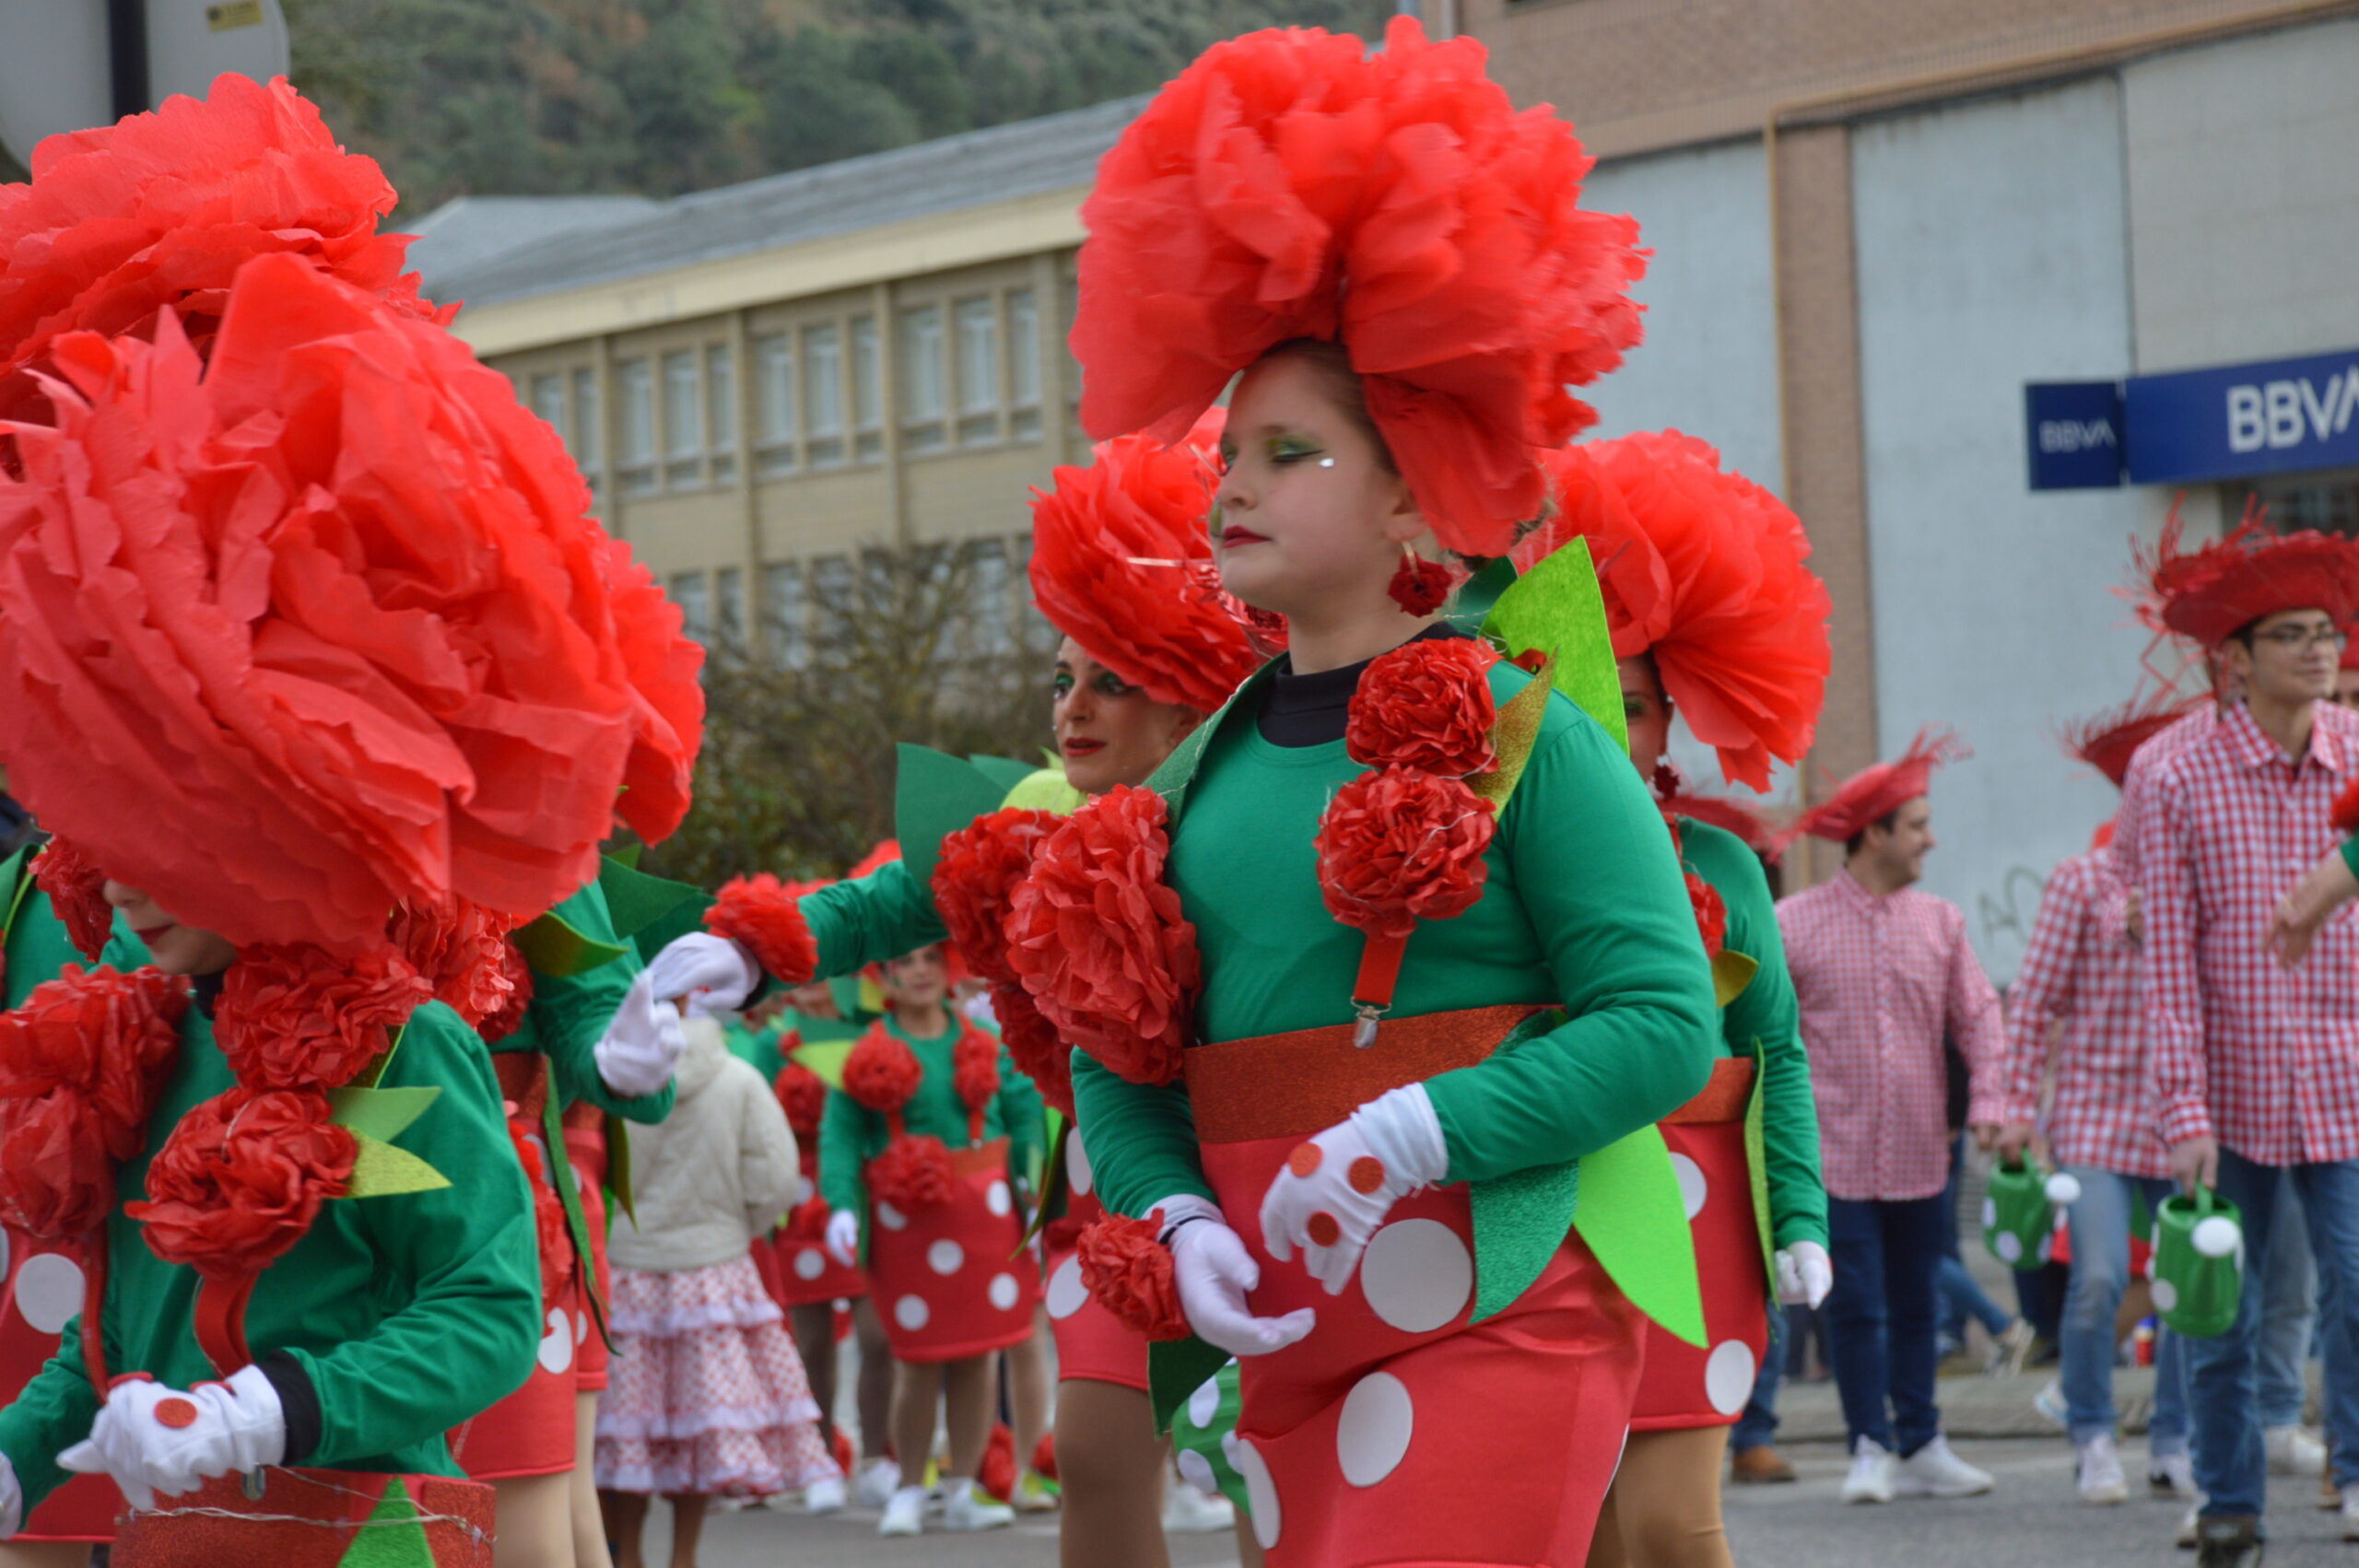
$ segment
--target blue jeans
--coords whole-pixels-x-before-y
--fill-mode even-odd
[[[1955,1324],[1950,1337],[1963,1344],[1964,1319],[1969,1316],[1979,1321],[1986,1331],[1994,1339],[2013,1325],[2014,1317],[1988,1296],[1957,1256],[1945,1251],[1938,1260],[1937,1284],[1940,1299],[1940,1317],[1944,1326]]]
[[[1768,1307],[1769,1337],[1752,1393],[1742,1414],[1731,1429],[1730,1445],[1732,1454],[1771,1445],[1779,1421],[1776,1412],[1777,1397],[1784,1376],[1787,1336],[1786,1309],[1773,1299]]]
[[[2259,1414],[2264,1428],[2299,1424],[2306,1394],[2305,1370],[2316,1334],[2319,1304],[2319,1279],[2306,1232],[2302,1204],[2288,1174],[2280,1174],[2275,1213],[2269,1229],[2267,1273],[2259,1278],[2263,1302],[2257,1354]]]
[[[1949,1219],[1941,1195],[1907,1200],[1828,1199],[1834,1285],[1825,1305],[1830,1354],[1852,1446],[1863,1436],[1905,1457],[1938,1436],[1939,1416],[1934,1398],[1937,1358],[1936,1280]]]
[[[2207,1494],[2204,1512],[2212,1515],[2259,1515],[2265,1503],[2266,1462],[2259,1398],[2259,1346],[2264,1290],[2248,1288],[2242,1294],[2235,1325],[2217,1339],[2191,1340],[2189,1349],[2190,1406],[2195,1418],[2194,1465],[2198,1487]],[[2359,1485],[2359,1328],[2350,1305],[2359,1302],[2359,1160],[2290,1166],[2318,1266],[2333,1276],[2326,1295],[2337,1306],[2325,1319],[2326,1410],[2329,1426],[2336,1437],[2330,1469],[2339,1485]],[[2259,1165],[2224,1148],[2220,1153],[2219,1192],[2244,1212],[2248,1283],[2269,1277],[2273,1221],[2279,1205],[2281,1167]]]
[[[2117,1423],[2112,1384],[2117,1352],[2116,1317],[2129,1278],[2130,1230],[2133,1194],[2142,1194],[2150,1212],[2172,1193],[2168,1179],[2127,1176],[2089,1166],[2067,1165],[2064,1171],[2081,1183],[2082,1197],[2068,1211],[2072,1263],[2060,1340],[2060,1378],[2071,1435],[2075,1444],[2114,1434]],[[2151,1452],[2158,1457],[2186,1451],[2189,1429],[2184,1339],[2165,1330],[2156,1345],[2154,1404],[2149,1432]]]

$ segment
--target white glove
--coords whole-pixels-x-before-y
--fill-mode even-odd
[[[681,935],[660,951],[645,971],[652,979],[655,996],[667,1000],[685,998],[698,1010],[709,1012],[736,1012],[761,980],[760,967],[742,945],[728,938],[699,931]]]
[[[1400,1197],[1441,1180],[1448,1169],[1447,1147],[1430,1101],[1422,1083],[1397,1088],[1361,1106],[1349,1118],[1296,1147],[1265,1194],[1260,1213],[1264,1243],[1273,1258],[1285,1262],[1300,1245],[1306,1270],[1333,1295],[1346,1286],[1370,1237]]]
[[[1831,1260],[1825,1248],[1814,1241],[1800,1240],[1774,1253],[1778,1301],[1781,1304],[1818,1307],[1830,1292],[1833,1279]]]
[[[827,1225],[824,1244],[827,1250],[841,1266],[857,1267],[860,1227],[859,1216],[849,1211],[831,1211]]]
[[[5,1454],[0,1454],[0,1540],[15,1535],[22,1526],[23,1504],[21,1488],[11,1462]]]
[[[1254,1316],[1244,1296],[1259,1284],[1260,1271],[1240,1236],[1226,1223],[1217,1209],[1201,1198],[1182,1195],[1158,1204],[1167,1229],[1183,1218],[1191,1221],[1169,1234],[1176,1287],[1188,1325],[1201,1339],[1238,1357],[1263,1354],[1283,1349],[1306,1336],[1315,1325],[1315,1312],[1305,1307],[1272,1319]]]
[[[677,1009],[669,1001],[659,1001],[651,969],[638,976],[593,1052],[599,1075],[615,1094],[630,1099],[660,1093],[670,1079],[687,1042]]]
[[[58,1459],[63,1468],[80,1472],[111,1474],[135,1509],[151,1509],[155,1494],[177,1495],[191,1492],[205,1480],[279,1463],[285,1451],[285,1420],[276,1392],[261,1368],[249,1364],[225,1383],[203,1383],[184,1394],[147,1378],[122,1380],[111,1387],[87,1439],[65,1450]]]

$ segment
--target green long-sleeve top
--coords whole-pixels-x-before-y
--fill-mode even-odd
[[[722,1024],[723,1041],[731,1053],[755,1068],[766,1082],[774,1083],[785,1060],[781,1047],[785,1026],[776,1023],[759,1027],[750,1026],[741,1019]]]
[[[626,942],[623,955],[585,972],[563,977],[534,976],[534,990],[522,1027],[489,1047],[497,1053],[538,1049],[549,1059],[552,1102],[560,1107],[576,1101],[586,1101],[601,1110],[640,1124],[657,1124],[669,1115],[675,1099],[675,1086],[668,1082],[657,1094],[636,1097],[618,1095],[607,1086],[597,1070],[594,1051],[643,964]],[[552,910],[588,939],[609,943],[617,942],[608,905],[599,883],[593,880]]]
[[[1408,942],[1391,1011],[1402,1017],[1510,1003],[1562,1004],[1569,1018],[1556,1029],[1426,1082],[1449,1150],[1448,1181],[1480,1181],[1588,1154],[1660,1119],[1697,1094],[1709,1077],[1717,1026],[1715,999],[1686,888],[1661,815],[1622,749],[1569,700],[1552,693],[1526,766],[1485,857],[1487,876],[1480,900],[1459,918],[1422,922]],[[1314,833],[1333,791],[1364,771],[1340,741],[1281,747],[1259,733],[1256,716],[1272,674],[1265,669],[1218,715],[1173,834],[1168,875],[1197,932],[1205,975],[1197,1031],[1209,1043],[1349,1023],[1362,935],[1330,917],[1318,886]],[[1177,1193],[1214,1196],[1202,1170],[1185,1088],[1133,1085],[1077,1053],[1074,1093],[1103,1202],[1133,1216]],[[1504,661],[1490,672],[1495,698],[1503,708],[1532,676]]]
[[[1719,1055],[1753,1059],[1758,1074],[1773,1243],[1781,1248],[1802,1239],[1827,1246],[1826,1199],[1819,1167],[1817,1122],[1806,1053],[1800,1039],[1798,1005],[1783,953],[1773,897],[1758,860],[1739,837],[1719,827],[1683,817],[1678,824],[1680,850],[1686,867],[1719,893],[1726,910],[1725,947],[1754,959],[1758,966],[1745,989],[1721,1012]]]
[[[819,1180],[830,1209],[865,1215],[866,1202],[863,1173],[866,1163],[883,1152],[889,1137],[886,1117],[864,1107],[839,1090],[829,1091],[820,1130]],[[888,1032],[910,1047],[922,1069],[921,1082],[902,1114],[905,1130],[914,1136],[935,1136],[955,1151],[969,1145],[969,1113],[955,1089],[953,1056],[962,1025],[954,1016],[947,1032],[929,1039],[917,1038],[890,1017],[882,1022]],[[1016,1069],[1003,1045],[998,1055],[1000,1087],[984,1110],[983,1141],[1008,1137],[1010,1172],[1020,1175],[1031,1167],[1042,1121],[1042,1105],[1037,1087]]]
[[[501,1097],[479,1040],[448,1008],[430,1002],[411,1017],[381,1083],[387,1087],[438,1085],[440,1094],[393,1142],[431,1164],[451,1185],[417,1193],[326,1202],[310,1232],[267,1270],[247,1310],[247,1340],[258,1357],[283,1352],[299,1365],[319,1398],[320,1434],[311,1452],[289,1459],[319,1468],[458,1476],[441,1434],[521,1386],[533,1366],[542,1328],[534,1210],[503,1117]],[[230,1087],[232,1076],[205,1013],[192,1006],[182,1029],[182,1047],[143,1151],[118,1172],[118,1207],[109,1221],[103,1341],[111,1374],[144,1372],[176,1388],[217,1376],[191,1328],[199,1276],[157,1258],[122,1205],[144,1198],[147,1165],[170,1128],[195,1105]],[[31,1505],[64,1480],[55,1456],[88,1433],[99,1407],[82,1360],[78,1318],[65,1328],[60,1351],[0,1415],[0,1442]]]

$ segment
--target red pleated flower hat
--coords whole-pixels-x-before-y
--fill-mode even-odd
[[[1921,730],[1900,758],[1870,766],[1845,781],[1831,796],[1803,813],[1778,837],[1779,848],[1804,835],[1842,843],[1909,801],[1928,792],[1931,774],[1939,766],[1971,755],[1971,752],[1953,731],[1928,729]]]
[[[2187,638],[2206,650],[2217,648],[2237,631],[2268,615],[2288,610],[2313,609],[2326,612],[2339,626],[2359,619],[2359,541],[2306,530],[2280,535],[2268,530],[2264,509],[2254,502],[2230,532],[2192,551],[2181,551],[2182,522],[2176,504],[2152,553],[2132,547],[2142,579],[2139,614],[2156,629]]]
[[[2068,726],[2063,737],[2065,752],[2102,772],[2118,789],[2122,786],[2135,751],[2149,739],[2202,704],[2206,698],[2184,696],[2166,688]]]

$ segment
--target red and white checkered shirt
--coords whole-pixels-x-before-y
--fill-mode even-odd
[[[2137,972],[2139,951],[2128,930],[2129,886],[2120,874],[2118,855],[2108,847],[2073,857],[2059,865],[2046,884],[2028,946],[2008,994],[2006,1066],[2000,1091],[2007,1121],[2035,1120],[2051,1024],[2064,1023],[2056,1063],[2056,1092],[2047,1128],[2058,1162],[2144,1177],[2168,1175],[2167,1150],[2159,1140],[2143,1057],[2144,1022]]]
[[[2347,908],[2330,919],[2299,968],[2284,970],[2267,951],[2266,935],[2278,899],[2311,865],[2340,845],[2329,817],[2332,802],[2359,760],[2359,714],[2323,702],[2315,707],[2312,741],[2302,761],[2290,763],[2241,704],[2230,708],[2209,737],[2154,768],[2138,827],[2145,930],[2142,975],[2150,1036],[2150,1068],[2165,1141],[2210,1134],[2251,1161],[2278,1165],[2359,1158],[2359,915]]]
[[[1997,1118],[1994,1070],[2004,1057],[2003,1029],[1998,998],[1966,940],[1964,913],[1950,902],[1914,888],[1875,896],[1845,870],[1827,882],[1780,901],[1777,907],[1819,1117],[1825,1184],[1829,1195],[1848,1199],[1907,1199],[1937,1195],[1947,1180],[1951,1138],[1946,1120],[1945,1035],[1958,1045],[1978,1088],[1993,1091],[1987,1120]]]
[[[2173,721],[2136,748],[2126,769],[2119,806],[2114,820],[2113,848],[2117,851],[2118,874],[2127,886],[2139,885],[2138,825],[2151,778],[2157,767],[2173,755],[2209,736],[2217,724],[2220,711],[2214,704],[2205,704]]]

